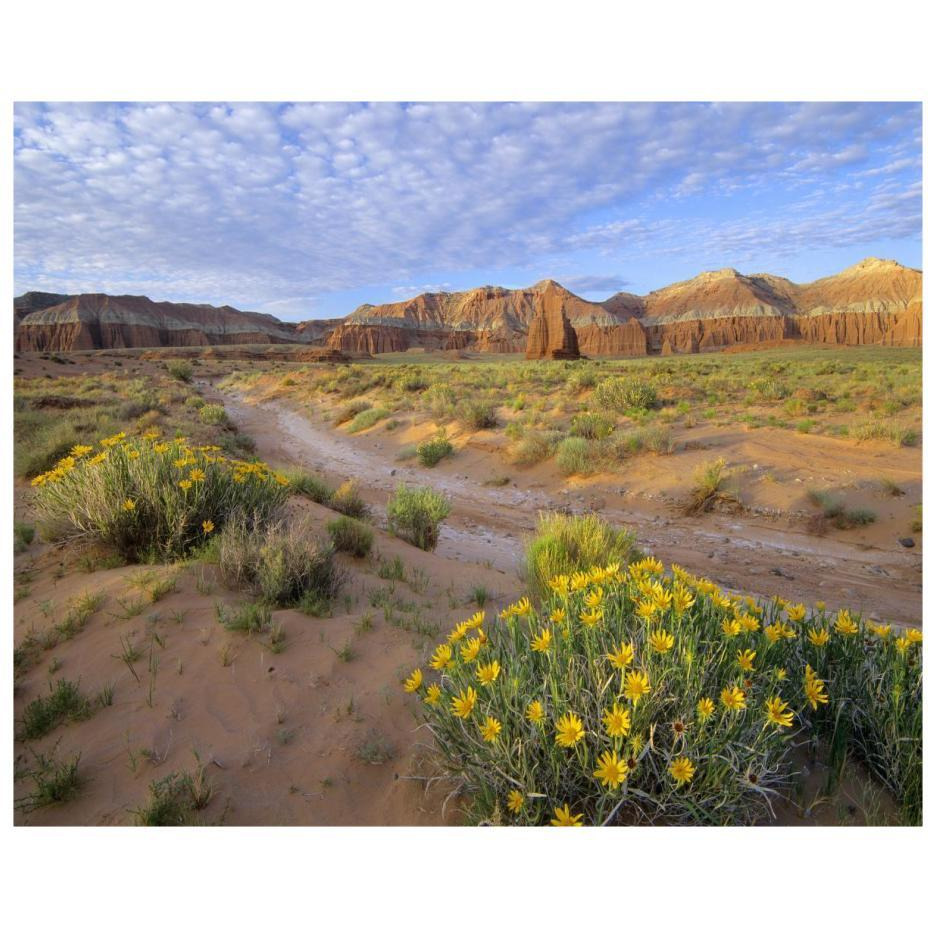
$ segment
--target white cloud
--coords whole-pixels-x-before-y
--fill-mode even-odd
[[[15,235],[17,283],[57,290],[147,291],[162,297],[258,306],[301,301],[335,291],[382,285],[409,292],[397,282],[474,269],[555,265],[568,254],[588,249],[622,257],[713,246],[742,261],[756,253],[920,234],[919,107],[915,105],[801,104],[414,104],[152,104],[17,105],[15,116]],[[710,214],[720,195],[736,205],[722,218]]]

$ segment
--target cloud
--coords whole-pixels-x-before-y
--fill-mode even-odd
[[[587,293],[606,293],[613,294],[620,291],[629,286],[629,279],[616,275],[587,275],[583,276],[572,276],[562,277],[559,282],[565,287],[573,292],[580,294]]]
[[[740,262],[767,249],[829,248],[851,241],[920,234],[920,107],[916,104],[186,104],[18,104],[14,116],[16,284],[62,291],[105,290],[254,307],[282,304],[289,313],[331,293],[377,286],[407,295],[406,280],[438,280],[474,269],[570,266],[572,254],[607,254],[615,267],[640,254],[715,248]]]

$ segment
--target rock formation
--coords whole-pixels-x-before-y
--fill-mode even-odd
[[[287,343],[322,345],[346,353],[376,354],[417,349],[506,353],[575,351],[562,316],[575,334],[576,350],[587,356],[638,356],[658,352],[687,353],[743,346],[791,343],[912,346],[921,345],[922,273],[890,261],[868,258],[838,274],[803,285],[768,274],[744,275],[732,269],[708,272],[641,296],[622,292],[602,302],[586,301],[550,279],[520,290],[488,286],[464,292],[425,293],[406,301],[376,306],[365,304],[343,319],[285,323],[268,315],[197,304],[156,303],[144,297],[28,293],[13,302],[17,351],[108,348]]]
[[[580,357],[577,334],[567,316],[561,289],[552,282],[547,282],[539,294],[539,303],[528,330],[526,350],[526,359],[574,360]]]

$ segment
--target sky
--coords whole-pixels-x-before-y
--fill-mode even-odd
[[[707,270],[733,266],[744,273],[765,272],[804,282],[834,273],[870,255],[922,267],[922,114],[920,103],[738,103],[479,103],[236,103],[28,104],[14,106],[14,258],[16,291],[128,293],[269,312],[287,321],[341,316],[363,303],[395,302],[425,291],[466,289],[487,284],[518,288],[551,277],[588,299],[601,300],[622,289],[641,294]]]

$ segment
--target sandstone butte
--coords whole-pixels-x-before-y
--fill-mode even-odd
[[[32,292],[13,300],[17,351],[63,351],[106,348],[284,344],[320,346],[348,354],[424,350],[526,353],[531,357],[615,356],[685,353],[735,347],[796,342],[813,344],[917,346],[921,344],[922,273],[892,261],[868,258],[833,276],[802,285],[768,274],[744,275],[732,269],[708,272],[641,296],[622,292],[602,302],[587,301],[549,279],[517,291],[489,285],[464,292],[425,293],[403,302],[373,306],[366,303],[343,319],[284,323],[270,315],[202,304],[156,303],[142,296],[67,295]]]

